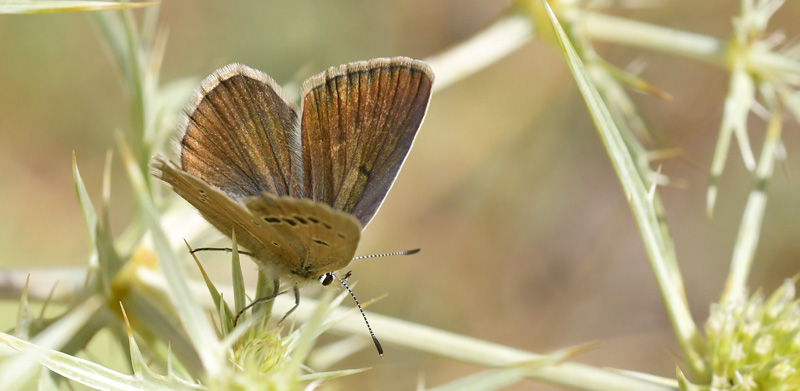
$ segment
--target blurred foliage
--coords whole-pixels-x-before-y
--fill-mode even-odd
[[[577,357],[577,361],[674,377],[675,358],[667,352],[678,350],[626,199],[561,54],[538,39],[489,67],[437,93],[411,155],[379,214],[363,234],[360,255],[421,246],[423,252],[414,257],[353,264],[362,300],[390,293],[371,310],[527,350],[548,351],[599,339],[604,344]],[[132,132],[131,92],[120,78],[115,57],[91,14],[63,13],[31,16],[0,16],[0,108],[0,173],[7,182],[0,192],[0,266],[7,268],[85,265],[88,259],[86,230],[78,229],[83,214],[74,195],[69,156],[75,151],[88,195],[99,209],[107,149],[115,149],[114,129]],[[494,1],[384,2],[265,2],[252,0],[230,3],[177,1],[164,2],[155,23],[167,32],[160,74],[152,83],[171,87],[170,100],[182,102],[199,79],[225,63],[240,62],[265,71],[292,92],[303,79],[331,65],[382,56],[430,57],[466,40],[510,11],[507,3]],[[741,159],[727,159],[712,219],[706,217],[707,185],[729,86],[729,70],[684,57],[606,43],[584,44],[582,54],[595,55],[673,96],[671,102],[635,93],[627,94],[654,135],[647,150],[680,149],[681,155],[649,166],[685,187],[659,187],[694,319],[703,320],[721,292],[752,178]],[[795,38],[800,30],[794,20],[800,9],[798,2],[785,3],[761,35],[741,33],[762,27],[759,20],[731,25],[744,3],[675,1],[640,7],[613,7],[601,11],[610,15],[724,39],[763,39],[775,32]],[[790,178],[798,169],[796,159],[779,161],[769,187],[769,202],[748,286],[770,292],[797,271],[800,186]],[[379,364],[368,349],[340,363],[344,368],[376,367],[371,371],[328,382],[342,388],[410,389],[422,371],[426,384],[438,384],[475,372],[474,367],[394,348]],[[113,164],[110,176],[111,201],[106,228],[111,236],[120,234],[138,214],[123,164]],[[202,260],[214,282],[228,279],[230,254],[203,254]],[[765,120],[744,112],[754,151],[760,151]],[[800,151],[796,123],[786,120],[780,151]],[[173,115],[151,112],[163,120],[156,127],[172,129]],[[17,309],[12,306],[0,326],[11,329]],[[255,281],[256,267],[243,262],[246,281]],[[526,389],[531,385],[522,383],[508,389]],[[34,272],[30,284],[41,284]]]

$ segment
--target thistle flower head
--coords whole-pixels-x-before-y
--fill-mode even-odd
[[[712,371],[712,378],[709,391],[754,391],[758,390],[785,391],[800,389],[800,301],[795,298],[795,288],[794,281],[788,280],[768,298],[759,292],[747,299],[745,292],[732,293],[721,303],[712,305],[709,318],[706,324],[706,334],[708,343],[709,361]]]

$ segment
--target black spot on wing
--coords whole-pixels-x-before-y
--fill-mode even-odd
[[[312,239],[313,242],[319,245],[326,246],[326,247],[330,247],[330,244],[322,240],[314,238],[315,239]]]
[[[270,216],[262,216],[262,219],[266,222],[267,222],[271,224],[281,224],[281,220],[278,218]]]

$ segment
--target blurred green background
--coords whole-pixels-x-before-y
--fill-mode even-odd
[[[415,147],[379,214],[364,232],[359,255],[421,247],[420,255],[352,263],[361,301],[388,294],[369,310],[538,353],[594,341],[601,344],[575,360],[591,364],[674,376],[677,347],[630,211],[608,159],[561,55],[538,39],[477,74],[435,94]],[[114,64],[91,14],[0,15],[0,256],[2,268],[31,268],[86,264],[88,251],[86,232],[74,191],[70,162],[73,150],[92,198],[99,202],[105,153],[114,147],[114,129],[130,129],[127,99]],[[190,76],[199,80],[226,63],[241,62],[267,72],[280,83],[296,83],[332,65],[375,57],[403,55],[423,59],[459,43],[501,18],[510,9],[506,1],[249,1],[223,2],[174,0],[162,4],[160,23],[169,33],[161,80],[165,83]],[[660,147],[679,147],[685,155],[663,161],[663,174],[686,181],[686,188],[660,188],[694,316],[701,322],[722,288],[744,202],[752,182],[734,144],[720,187],[721,192],[713,220],[706,217],[704,206],[709,168],[728,82],[726,71],[693,60],[600,43],[600,54],[623,69],[633,61],[646,63],[641,76],[674,96],[670,102],[632,92],[641,112],[664,138]],[[790,160],[778,168],[769,188],[770,197],[750,286],[771,291],[785,278],[798,273],[800,206],[799,163],[793,156],[800,148],[797,125],[790,119],[783,136]],[[409,390],[421,376],[433,386],[480,369],[389,345],[382,361],[368,348],[338,367],[374,367],[368,372],[326,383],[337,389]],[[672,1],[638,9],[613,8],[603,12],[678,29],[726,38],[740,2]],[[120,232],[136,209],[118,159],[114,162],[111,218],[115,232]],[[800,2],[787,2],[770,24],[791,38],[799,34]],[[203,257],[219,282],[229,279],[225,256]],[[760,151],[764,122],[753,115],[750,122],[754,151]],[[560,389],[524,381],[508,389]],[[13,313],[5,313],[0,327],[11,328]]]

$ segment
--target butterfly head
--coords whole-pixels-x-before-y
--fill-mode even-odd
[[[327,286],[329,285],[333,282],[335,278],[339,278],[334,272],[329,272],[320,276],[318,279],[323,286]],[[353,271],[348,271],[344,276],[339,279],[343,280],[341,281],[346,284],[347,279],[351,276],[352,272]]]
[[[329,285],[333,282],[335,277],[333,272],[322,274],[319,278],[320,283],[324,286],[328,286]]]

